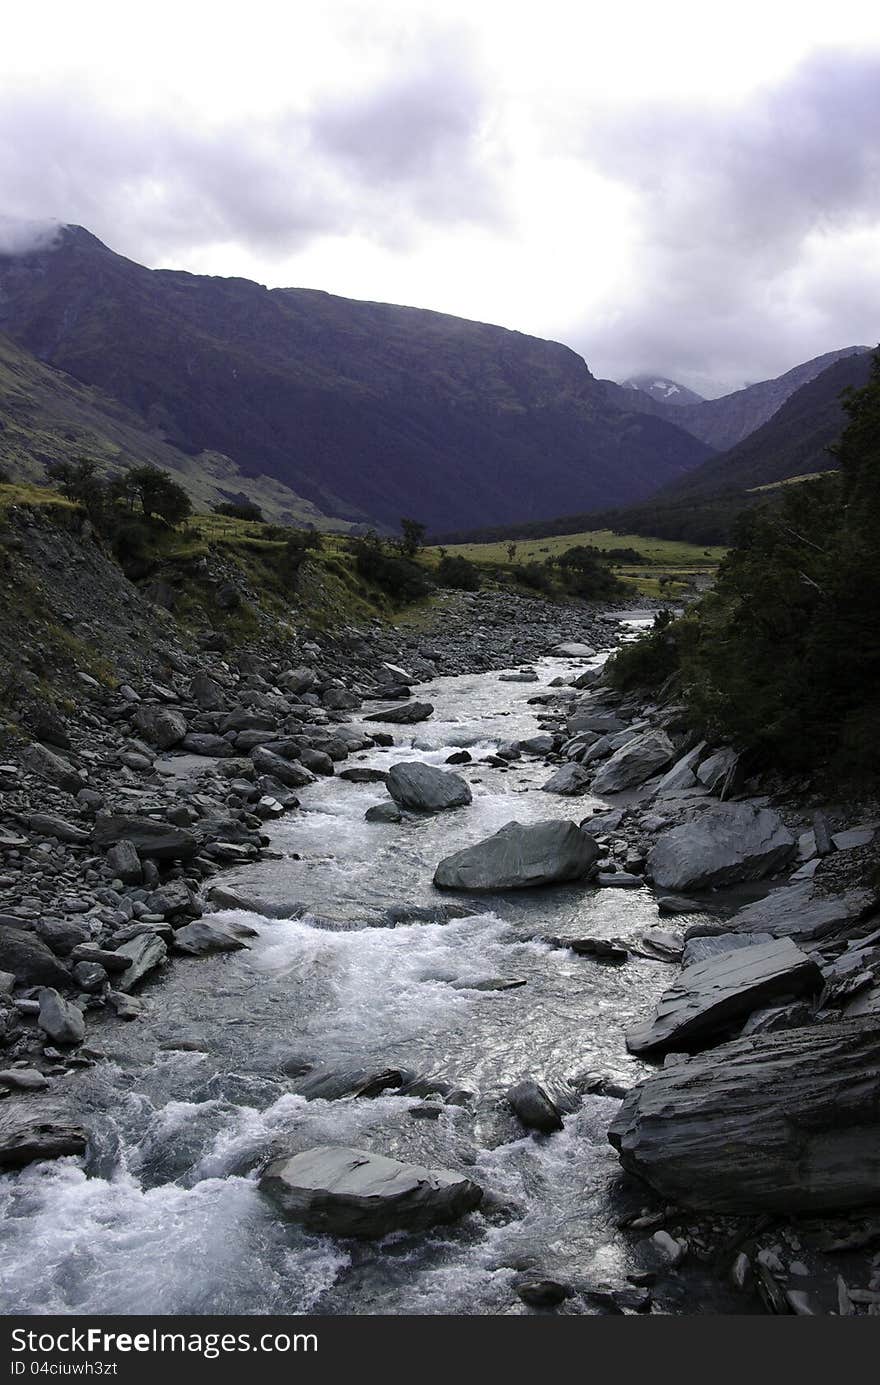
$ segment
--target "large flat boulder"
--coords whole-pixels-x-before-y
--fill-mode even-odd
[[[202,839],[194,832],[186,828],[161,820],[124,814],[98,813],[93,832],[93,842],[96,847],[106,849],[123,840],[131,842],[140,858],[167,859],[188,859],[198,853]]]
[[[781,998],[792,998],[822,989],[823,979],[820,968],[789,939],[775,939],[767,943],[725,952],[685,968],[661,998],[652,1019],[628,1031],[626,1037],[627,1048],[634,1053],[643,1054],[687,1050],[704,1046],[718,1036],[723,1036],[755,1009]]]
[[[508,823],[492,836],[451,855],[439,863],[434,876],[434,884],[440,888],[471,890],[518,889],[581,879],[593,866],[601,854],[595,840],[582,831],[572,822],[564,820],[549,820],[533,824]]]
[[[876,1205],[880,1186],[880,1031],[874,1018],[774,1032],[741,1039],[663,1070],[630,1091],[608,1131],[624,1168],[646,1180],[665,1200],[706,1211],[739,1214],[761,1211],[815,1213]]]
[[[260,1178],[260,1188],[286,1216],[316,1231],[345,1236],[377,1238],[399,1230],[418,1231],[440,1223],[450,1223],[479,1205],[484,1191],[464,1175],[444,1170],[432,1170],[350,1147],[324,1145],[272,1162]]]
[[[85,1151],[88,1138],[85,1129],[66,1120],[53,1117],[28,1115],[16,1108],[0,1115],[0,1168],[19,1168],[34,1161],[81,1154]]]
[[[433,714],[434,708],[432,704],[425,702],[413,701],[408,703],[369,714],[364,719],[369,722],[380,722],[396,724],[413,724],[426,720]]]
[[[805,880],[773,891],[765,897],[739,910],[729,921],[729,929],[743,933],[767,932],[776,937],[788,936],[805,940],[819,939],[847,924],[858,920],[872,905],[874,898],[869,891],[852,889],[841,895],[826,897],[816,896],[813,880]]]
[[[434,813],[469,804],[472,800],[471,789],[464,779],[457,775],[420,762],[399,762],[389,768],[386,780],[388,792],[397,804],[412,811]]]
[[[656,886],[665,890],[682,890],[713,887],[762,878],[783,866],[796,851],[795,839],[774,811],[744,803],[728,803],[704,809],[693,820],[680,824],[659,838],[648,858],[648,869]]]
[[[663,730],[650,730],[633,738],[614,752],[597,773],[593,783],[593,791],[598,794],[618,792],[640,785],[670,763],[675,758],[675,748]]]

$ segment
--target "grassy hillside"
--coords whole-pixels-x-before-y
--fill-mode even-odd
[[[63,458],[86,458],[95,462],[102,472],[115,473],[130,465],[152,464],[171,473],[186,488],[197,508],[203,509],[243,493],[260,505],[267,516],[283,523],[345,529],[351,525],[331,518],[276,479],[265,475],[244,477],[231,459],[217,452],[202,452],[192,456],[167,443],[159,429],[148,429],[137,415],[96,388],[47,365],[0,333],[0,468],[16,480],[38,484],[44,480],[46,465]]]
[[[517,565],[546,562],[577,546],[591,547],[609,555],[616,573],[636,594],[653,597],[677,597],[706,584],[713,576],[726,550],[719,546],[706,547],[675,540],[665,540],[601,529],[523,539],[480,543],[450,544],[444,548],[449,554],[461,556],[476,564],[491,576],[504,577]],[[439,561],[440,547],[434,547],[426,552],[432,562]],[[508,547],[515,542],[515,551],[511,559]]]

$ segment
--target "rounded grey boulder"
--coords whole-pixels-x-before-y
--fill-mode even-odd
[[[389,794],[399,806],[414,811],[432,813],[470,804],[472,800],[472,794],[469,786],[464,779],[457,775],[420,762],[413,761],[397,763],[390,768],[386,781]]]
[[[348,1147],[323,1145],[289,1157],[281,1157],[269,1165],[260,1178],[260,1189],[271,1199],[285,1216],[319,1232],[363,1238],[378,1238],[398,1230],[414,1231],[455,1220],[480,1205],[484,1190],[462,1174],[401,1163],[395,1159]]]
[[[600,854],[596,841],[570,821],[554,819],[529,825],[511,821],[491,837],[451,855],[439,863],[434,876],[434,884],[440,888],[469,890],[519,889],[581,879],[594,866]]]

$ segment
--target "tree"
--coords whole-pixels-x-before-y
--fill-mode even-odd
[[[254,502],[247,499],[223,502],[214,506],[214,513],[224,516],[262,524],[265,520],[261,507]]]
[[[86,458],[62,459],[49,463],[46,468],[47,476],[63,493],[70,500],[83,505],[88,510],[94,509],[99,502],[102,491],[102,484],[97,474],[97,466],[95,462]]]
[[[401,530],[401,538],[399,542],[400,550],[407,558],[413,559],[424,546],[424,541],[427,526],[411,518],[402,518],[400,522]]]
[[[512,563],[515,559],[518,547],[517,542],[513,541],[506,544],[506,551],[508,562]]]
[[[192,504],[186,491],[167,473],[152,465],[145,465],[129,470],[128,480],[138,496],[144,515],[148,519],[156,516],[172,526],[179,524],[192,513]]]

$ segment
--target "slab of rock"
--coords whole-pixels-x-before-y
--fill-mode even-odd
[[[563,642],[553,647],[551,653],[560,657],[581,658],[591,658],[595,656],[595,651],[592,647],[585,643],[579,642]]]
[[[842,831],[832,836],[832,842],[835,849],[839,851],[851,850],[869,845],[873,842],[876,832],[876,826],[872,824],[856,827]]]
[[[54,814],[47,814],[39,813],[30,815],[28,822],[30,830],[42,836],[50,837],[74,845],[87,845],[91,838],[90,832]]]
[[[100,966],[105,972],[116,973],[124,971],[131,965],[131,958],[93,944],[83,943],[76,946],[71,953],[71,959],[75,964],[84,963]]]
[[[564,1128],[560,1111],[543,1087],[535,1080],[527,1079],[516,1084],[507,1091],[507,1099],[513,1111],[526,1127],[544,1133],[551,1133]]]
[[[457,775],[420,762],[411,761],[392,764],[387,775],[386,784],[389,794],[398,805],[412,811],[434,813],[470,804],[472,800],[471,789],[464,779]]]
[[[82,1042],[85,1035],[85,1024],[82,1011],[76,1006],[63,999],[56,989],[48,987],[42,989],[39,996],[39,1012],[37,1022],[38,1026],[54,1043],[67,1046]]]
[[[727,931],[717,933],[702,935],[687,936],[682,955],[682,966],[688,967],[721,955],[725,953],[774,941],[770,933],[735,933]]]
[[[671,792],[694,787],[698,782],[694,771],[705,749],[705,742],[701,742],[699,745],[680,758],[664,775],[658,784],[655,792],[657,797],[661,797]]]
[[[369,722],[383,722],[395,724],[414,724],[428,719],[435,712],[432,704],[425,702],[414,701],[366,715],[365,720]]]
[[[205,920],[198,920],[176,930],[173,941],[174,949],[195,956],[202,956],[210,953],[242,950],[247,948],[241,930],[227,924]],[[256,936],[256,930],[248,929],[250,936]]]
[[[47,945],[32,932],[0,924],[0,969],[13,974],[18,985],[44,985],[70,987],[70,975]]]
[[[619,792],[643,783],[667,765],[675,757],[675,748],[663,730],[652,730],[635,737],[617,750],[601,767],[593,781],[593,789],[597,794]]]
[[[153,932],[145,932],[137,935],[121,945],[117,950],[117,957],[128,957],[130,964],[121,975],[117,984],[119,992],[126,993],[132,990],[148,973],[164,963],[167,953],[166,943]]]
[[[145,705],[139,707],[135,714],[134,724],[144,738],[162,752],[179,744],[187,734],[187,722],[183,713],[161,705]]]
[[[323,1145],[271,1163],[260,1178],[260,1188],[286,1216],[318,1232],[363,1238],[378,1238],[398,1230],[415,1231],[455,1220],[478,1206],[484,1191],[462,1174],[404,1164],[394,1159],[353,1148]]]
[[[539,681],[539,677],[536,671],[532,669],[530,670],[522,670],[515,672],[501,674],[498,681],[510,683],[530,683]]]
[[[202,756],[220,758],[230,758],[235,753],[232,744],[224,737],[214,733],[204,732],[188,732],[179,744],[179,748],[182,752]]]
[[[301,764],[293,760],[289,760],[263,746],[256,746],[250,754],[256,768],[260,773],[271,777],[287,787],[298,788],[316,782],[316,776]]]
[[[200,671],[192,678],[187,695],[203,710],[216,710],[224,707],[226,701],[224,692],[219,683],[204,671]]]
[[[61,1120],[30,1118],[12,1111],[3,1113],[0,1117],[0,1168],[19,1168],[35,1161],[85,1153],[88,1133],[81,1127]]]
[[[261,896],[226,885],[214,884],[209,889],[208,896],[213,906],[218,909],[240,910],[257,914],[267,918],[290,918],[296,906],[284,901],[272,901]]]
[[[135,844],[130,840],[123,838],[111,846],[106,853],[106,862],[114,877],[120,879],[125,884],[139,884],[142,879],[143,873],[139,855]]]
[[[545,885],[583,878],[599,858],[599,849],[594,839],[583,832],[571,821],[550,820],[533,824],[508,823],[492,836],[441,861],[434,875],[434,884],[440,888],[468,890],[518,889]]]
[[[853,889],[841,895],[828,897],[815,896],[813,880],[804,880],[773,891],[765,897],[739,910],[729,921],[730,930],[745,933],[768,933],[775,937],[789,936],[798,939],[809,940],[821,938],[848,923],[857,921],[875,902],[871,892]]]
[[[10,1090],[34,1091],[47,1089],[50,1085],[49,1079],[39,1070],[32,1068],[11,1068],[0,1071],[0,1086]]]
[[[84,778],[66,758],[38,743],[33,743],[20,755],[23,768],[35,774],[40,778],[61,788],[75,795],[83,786]]]
[[[200,836],[186,828],[161,820],[122,814],[100,813],[96,816],[93,841],[97,848],[108,848],[123,840],[131,841],[140,858],[149,857],[160,860],[171,859],[188,859],[198,853],[202,844]]]
[[[385,782],[388,772],[379,769],[366,766],[353,766],[340,771],[339,778],[356,783],[372,783]]]
[[[655,885],[660,889],[673,891],[713,887],[762,878],[781,868],[796,850],[796,842],[775,811],[743,803],[729,803],[706,808],[691,821],[679,825],[660,837],[649,855],[648,868]]]
[[[729,748],[723,748],[701,761],[696,771],[696,777],[710,792],[715,793],[720,791],[728,775],[736,766],[739,758],[736,752]]]
[[[565,796],[576,796],[584,793],[590,783],[590,776],[582,766],[575,761],[561,766],[554,773],[541,787],[544,792],[557,794]]]
[[[876,1205],[880,1180],[880,1029],[873,1020],[846,1020],[836,1024],[818,1025],[741,1039],[663,1070],[630,1091],[608,1132],[625,1168],[647,1181],[665,1200],[710,1212],[741,1214],[761,1211],[810,1214]]]
[[[652,1019],[628,1031],[626,1035],[627,1048],[633,1053],[642,1054],[689,1050],[705,1046],[743,1020],[752,1011],[780,998],[795,998],[821,989],[823,980],[820,968],[789,939],[778,940],[728,952],[685,968],[661,998]]]

